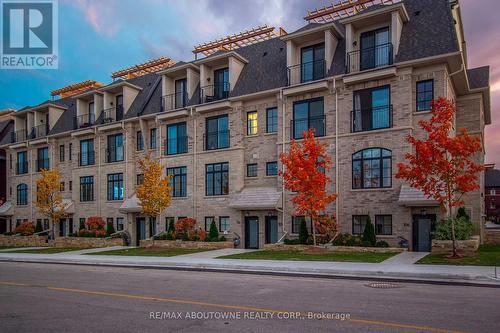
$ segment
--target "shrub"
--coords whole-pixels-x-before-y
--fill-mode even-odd
[[[84,220],[80,220],[79,225],[79,230],[85,229],[85,222]]]
[[[375,233],[374,226],[369,216],[368,217],[364,230],[363,234],[362,239],[363,246],[371,247],[375,246],[376,242],[376,238]]]
[[[336,246],[361,246],[362,244],[361,238],[358,236],[352,235],[348,233],[343,233],[345,234],[339,234],[333,241],[333,245]]]
[[[470,221],[470,218],[466,212],[465,207],[461,206],[462,207],[459,207],[456,217],[458,220],[460,217],[464,217],[467,221]]]
[[[104,230],[104,228],[106,224],[102,218],[100,217],[93,216],[88,218],[87,219],[85,223],[87,229],[92,230]]]
[[[24,236],[32,235],[35,231],[35,228],[32,222],[30,222],[26,221],[21,223],[16,227],[14,232],[17,234],[20,234]]]
[[[300,239],[291,239],[285,238],[284,240],[284,244],[287,245],[297,245],[301,244],[299,240]]]
[[[221,241],[227,241],[226,237],[225,236],[221,236],[219,239],[219,241],[223,242]]]
[[[41,220],[37,220],[37,221],[35,229],[35,233],[42,232],[43,230]]]
[[[218,241],[219,235],[218,228],[217,230],[216,222],[213,220],[211,223],[209,231],[208,240],[211,241]]]
[[[207,234],[205,230],[200,229],[198,232],[198,236],[200,241],[206,241],[207,239]]]
[[[107,223],[107,226],[106,231],[107,235],[111,235],[115,233],[115,229],[114,228],[113,223]]]
[[[177,221],[174,225],[174,226],[176,233],[182,233],[187,235],[188,232],[194,229],[194,227],[196,224],[196,220],[192,218],[182,218]]]
[[[307,244],[309,236],[305,219],[302,219],[300,223],[299,232],[299,240],[300,244]]]
[[[389,245],[386,241],[380,240],[382,241],[377,241],[375,245],[375,247],[384,248],[388,248],[389,246]]]
[[[456,240],[467,240],[471,238],[473,230],[473,226],[471,222],[467,218],[462,216],[462,217],[455,219],[455,232]],[[437,240],[452,240],[451,234],[452,236],[451,227],[451,219],[447,219],[440,222],[436,224],[436,229],[433,234],[433,238]]]

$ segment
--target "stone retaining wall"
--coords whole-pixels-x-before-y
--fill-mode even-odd
[[[469,240],[457,240],[457,249],[465,255],[474,255],[478,249],[480,243],[479,236],[474,236]],[[432,240],[432,253],[445,254],[451,254],[453,247],[451,240]]]
[[[121,246],[125,245],[123,238],[108,238],[110,239],[102,238],[80,237],[57,237],[51,246],[58,247],[63,247],[86,248],[97,248],[102,247]]]
[[[175,240],[151,240],[140,240],[140,247],[149,247],[172,248],[199,249],[216,249],[233,248],[233,242],[228,241],[214,242],[189,241]]]
[[[49,246],[47,242],[47,236],[8,236],[0,235],[0,246],[5,247],[45,247]]]
[[[381,253],[399,253],[407,250],[404,248],[398,248],[390,247],[386,248],[372,247],[341,246],[324,246],[302,245],[296,245],[274,244],[265,244],[264,247],[265,250],[281,251],[291,250],[300,251],[319,251],[321,250],[331,252],[358,252]]]

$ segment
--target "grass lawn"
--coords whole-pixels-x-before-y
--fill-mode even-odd
[[[89,255],[110,255],[133,256],[140,256],[163,257],[169,257],[174,256],[194,253],[208,251],[210,250],[205,249],[192,249],[176,248],[172,249],[164,248],[133,248],[129,249],[114,250],[92,253],[87,254]]]
[[[421,264],[433,264],[456,265],[463,265],[486,266],[500,266],[500,245],[480,245],[478,252],[474,256],[466,257],[455,259],[446,258],[446,254],[430,254],[423,258],[416,263]]]
[[[48,248],[38,249],[30,249],[13,251],[10,253],[23,253],[44,254],[50,254],[66,252],[82,250],[86,248],[72,248],[70,247],[66,248],[62,248],[46,247]]]
[[[219,257],[221,259],[247,259],[270,260],[281,260],[304,261],[325,261],[348,262],[379,263],[397,254],[398,253],[379,253],[345,252],[308,253],[303,251],[291,250],[277,251],[264,250],[238,254]]]

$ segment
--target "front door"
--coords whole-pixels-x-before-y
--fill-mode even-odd
[[[136,245],[139,246],[140,242],[140,240],[144,240],[146,237],[146,224],[145,217],[137,217],[136,220]]]
[[[265,240],[266,244],[273,244],[277,242],[278,240],[278,217],[276,216],[266,216],[265,227]]]
[[[2,218],[1,220],[0,218],[0,234],[2,234],[6,232],[7,232],[7,220]]]
[[[259,242],[258,238],[259,234],[259,224],[258,217],[246,217],[245,220],[245,248],[252,249],[258,249],[259,247]]]
[[[62,237],[66,236],[66,219],[61,219],[59,222],[59,236]]]
[[[436,218],[436,215],[413,215],[413,251],[422,252],[431,252],[431,237],[432,225]]]

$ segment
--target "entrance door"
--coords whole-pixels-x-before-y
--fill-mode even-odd
[[[66,219],[61,219],[59,222],[59,236],[62,237],[66,236]]]
[[[259,229],[259,224],[258,217],[246,217],[245,220],[245,248],[252,249],[258,249],[259,247],[258,233]]]
[[[140,240],[144,240],[146,237],[146,221],[145,217],[137,217],[136,220],[136,245],[139,246]]]
[[[431,252],[431,237],[432,225],[436,218],[436,215],[413,215],[413,251],[422,252]]]
[[[0,219],[0,234],[2,234],[6,232],[7,232],[7,220],[5,219]]]
[[[278,217],[276,216],[266,216],[265,225],[265,240],[266,244],[272,244],[277,242],[278,240]]]

